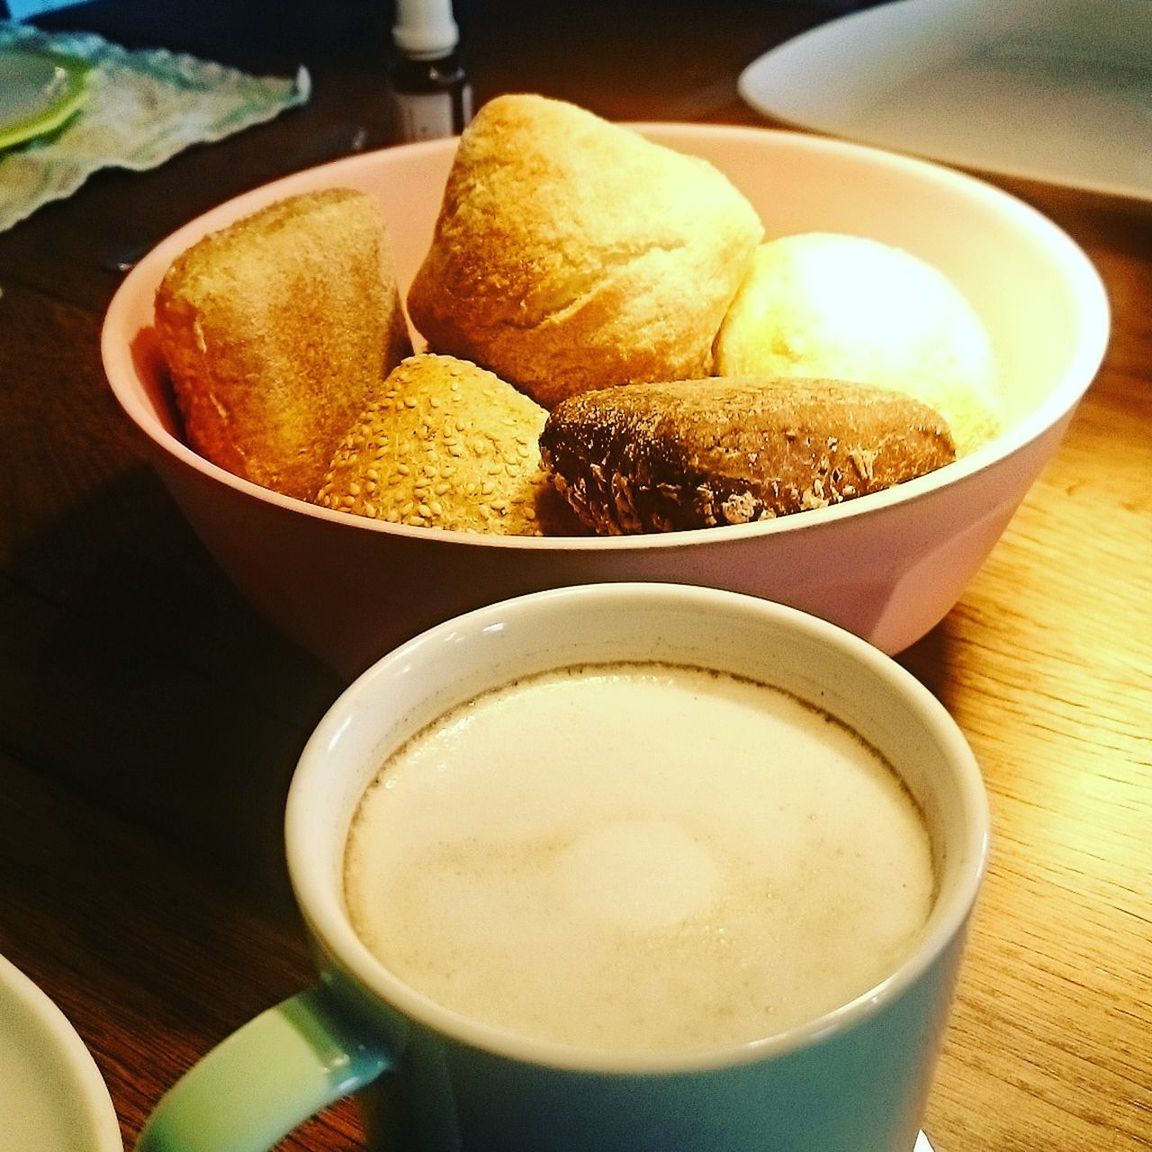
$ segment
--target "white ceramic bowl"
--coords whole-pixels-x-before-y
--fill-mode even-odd
[[[227,202],[165,239],[131,271],[109,307],[103,331],[104,368],[118,401],[147,437],[157,470],[205,544],[249,600],[281,629],[348,677],[425,627],[480,605],[546,587],[614,580],[666,581],[716,586],[785,602],[842,625],[892,654],[915,642],[947,613],[988,554],[1062,436],[1103,357],[1109,333],[1109,308],[1099,277],[1081,250],[1046,217],[988,184],[932,164],[825,138],[759,128],[650,124],[637,126],[657,142],[706,157],[727,173],[759,209],[769,235],[821,230],[857,233],[900,246],[934,263],[968,295],[991,333],[1007,397],[1008,427],[995,443],[939,471],[879,494],[773,521],[672,534],[620,538],[524,538],[471,535],[400,527],[326,510],[262,489],[205,461],[182,443],[151,327],[154,288],[171,260],[198,237],[283,196],[323,187],[352,185],[376,195],[390,225],[400,277],[406,288],[430,241],[455,143],[439,140],[364,154],[298,173]]]

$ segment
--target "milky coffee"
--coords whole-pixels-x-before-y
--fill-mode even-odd
[[[392,757],[362,801],[349,838],[345,891],[355,929],[387,968],[444,1006],[525,1035],[586,1047],[619,1050],[677,1050],[762,1038],[813,1018],[869,989],[905,955],[927,916],[935,889],[928,836],[917,808],[888,764],[845,726],[787,694],[737,677],[676,665],[619,663],[572,668],[521,681],[483,696],[438,721]]]

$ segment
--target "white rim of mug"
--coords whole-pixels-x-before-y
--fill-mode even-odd
[[[483,607],[433,627],[381,658],[342,693],[308,740],[289,791],[285,820],[288,868],[302,914],[325,951],[372,995],[428,1028],[468,1046],[522,1062],[592,1074],[674,1074],[739,1065],[781,1055],[852,1029],[898,997],[962,934],[977,897],[987,863],[990,816],[982,775],[968,742],[948,711],[914,676],[874,646],[838,626],[791,607],[740,593],[689,585],[634,582],[573,586],[532,593]],[[783,626],[821,644],[837,648],[843,660],[859,665],[900,698],[955,769],[956,786],[965,810],[966,833],[960,858],[969,861],[958,882],[939,895],[920,940],[894,972],[861,995],[809,1022],[777,1034],[745,1042],[665,1052],[588,1048],[527,1037],[448,1009],[389,971],[360,940],[347,917],[342,891],[334,894],[313,846],[300,842],[310,806],[308,791],[324,784],[329,749],[365,696],[373,696],[375,682],[448,635],[464,636],[501,627],[509,613],[563,610],[574,602],[589,610],[613,600],[624,603],[636,596],[682,609],[744,613],[770,627]],[[343,849],[348,820],[335,833]]]

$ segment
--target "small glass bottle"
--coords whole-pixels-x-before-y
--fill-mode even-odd
[[[395,0],[395,21],[392,32],[396,51],[392,60],[389,77],[393,135],[395,142],[406,142],[458,135],[472,118],[472,89],[458,53],[459,33],[453,16],[451,0]]]

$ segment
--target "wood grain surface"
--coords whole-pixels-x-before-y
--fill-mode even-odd
[[[216,144],[190,149],[151,173],[100,172],[67,201],[47,206],[0,237],[0,948],[48,991],[73,1020],[107,1079],[128,1146],[165,1087],[215,1041],[310,977],[307,954],[282,865],[281,816],[286,785],[306,735],[342,685],[336,677],[257,619],[217,570],[158,482],[104,384],[97,349],[102,313],[121,278],[112,266],[213,204],[297,168],[388,141],[382,89],[388,25],[385,10],[365,2],[147,5],[100,0],[44,19],[45,25],[89,27],[127,43],[161,42],[264,72],[309,63],[316,87],[308,106]],[[1087,251],[1103,275],[1115,315],[1111,349],[1064,442],[958,606],[901,660],[950,708],[976,750],[991,793],[995,834],[991,864],[925,1128],[938,1152],[1132,1152],[1152,1148],[1152,415],[1152,211],[1146,203],[1106,199],[1023,182],[999,181],[1059,222]],[[521,0],[459,5],[478,102],[504,90],[534,90],[574,100],[609,118],[759,122],[735,94],[738,71],[769,46],[838,13],[832,5],[759,2],[528,4]],[[343,1105],[301,1130],[286,1146],[318,1152],[359,1147],[356,1112]]]

